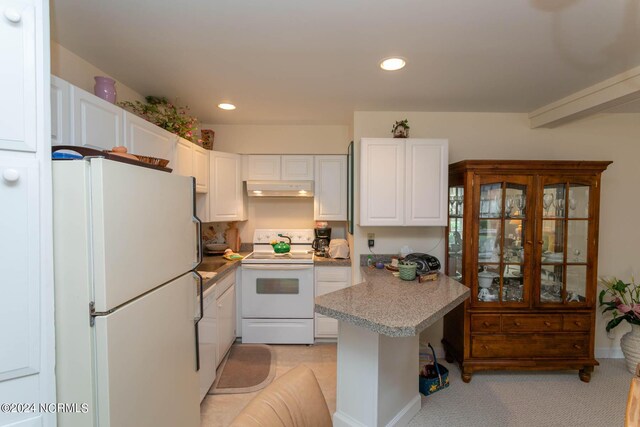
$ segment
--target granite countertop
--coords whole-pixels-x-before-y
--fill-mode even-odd
[[[204,292],[229,273],[236,270],[241,264],[241,259],[235,260],[226,260],[220,255],[213,256],[203,256],[203,262],[195,269],[200,272],[211,272],[216,274],[213,277],[205,278],[203,289]],[[240,252],[239,254],[246,257],[250,252]]]
[[[344,259],[330,258],[314,256],[314,267],[320,267],[327,266],[332,267],[347,266],[351,266],[351,259]]]
[[[448,312],[470,296],[469,288],[441,273],[437,280],[420,283],[416,281],[404,281],[395,277],[389,271],[362,267],[364,282],[354,286],[320,296],[315,298],[315,312],[392,337],[400,337],[415,336],[441,318]]]

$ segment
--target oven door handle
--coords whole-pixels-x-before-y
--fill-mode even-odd
[[[276,270],[280,271],[285,270],[302,270],[313,269],[313,264],[309,265],[302,265],[272,264],[246,264],[242,265],[242,269],[255,270]]]

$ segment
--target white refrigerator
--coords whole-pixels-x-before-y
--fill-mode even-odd
[[[201,259],[199,220],[195,217],[193,179],[101,158],[53,161],[56,370],[57,402],[87,404],[74,413],[58,413],[59,427],[200,426],[197,339],[197,324],[202,315],[198,297],[203,285],[194,270]]]

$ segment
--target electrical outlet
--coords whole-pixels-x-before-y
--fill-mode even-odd
[[[373,233],[368,233],[368,247],[370,248],[374,247],[375,239],[375,234]]]

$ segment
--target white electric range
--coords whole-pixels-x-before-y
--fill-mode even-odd
[[[256,229],[253,238],[254,251],[242,260],[242,343],[297,344],[312,344],[314,340],[314,267],[312,244],[314,237],[313,229]],[[284,254],[276,254],[271,245],[272,241],[289,241],[278,234],[291,238],[291,251]]]

